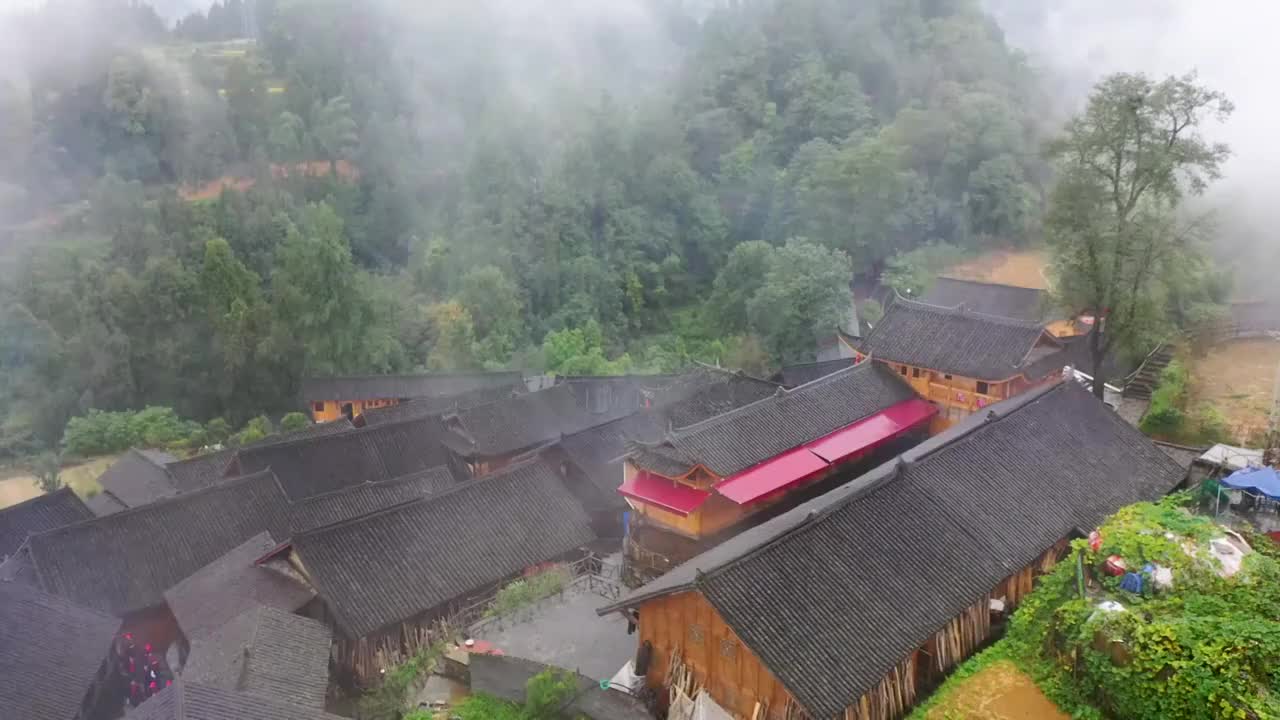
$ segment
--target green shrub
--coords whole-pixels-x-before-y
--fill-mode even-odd
[[[1197,440],[1199,444],[1209,445],[1217,443],[1228,443],[1234,440],[1225,416],[1215,408],[1205,405],[1198,410],[1195,418],[1197,429]]]
[[[542,599],[563,591],[572,579],[569,570],[562,565],[513,582],[499,590],[485,614],[488,617],[504,615],[532,604]]]
[[[292,412],[285,415],[280,422],[280,431],[284,433],[295,432],[306,428],[311,424],[311,420],[304,413],[298,412]]]
[[[240,447],[254,443],[264,439],[275,432],[269,419],[265,416],[259,416],[252,419],[238,432],[229,438],[229,444],[235,447]]]
[[[218,417],[211,420],[206,424],[205,429],[206,440],[208,444],[221,444],[226,443],[232,434],[232,429],[229,423],[223,418]]]
[[[91,409],[86,415],[73,418],[68,422],[64,432],[63,443],[68,452],[85,457],[121,452],[131,447],[143,447],[162,448],[190,442],[191,438],[203,429],[198,423],[179,418],[172,408],[151,406],[139,411],[109,412]]]
[[[1150,407],[1140,422],[1140,429],[1150,435],[1174,439],[1184,432],[1187,418],[1183,408],[1186,401],[1188,380],[1188,374],[1182,362],[1175,360],[1162,372],[1158,386],[1152,395]]]

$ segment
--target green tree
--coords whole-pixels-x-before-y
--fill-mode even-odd
[[[281,418],[280,425],[280,431],[283,433],[291,433],[304,429],[311,425],[311,420],[303,413],[297,411],[288,413]]]
[[[273,161],[284,163],[297,163],[306,159],[306,130],[304,121],[297,115],[287,110],[278,115],[271,124],[267,140]]]
[[[774,247],[762,241],[749,241],[737,245],[731,252],[726,262],[717,275],[708,302],[709,311],[723,330],[728,333],[745,331],[749,325],[748,304],[763,284],[774,253]]]
[[[337,96],[322,104],[317,104],[313,109],[311,115],[311,131],[318,147],[324,154],[325,159],[329,161],[332,172],[336,173],[337,160],[346,159],[359,142],[358,126],[353,118],[351,104],[345,97]]]
[[[521,319],[524,313],[524,305],[518,288],[497,267],[487,265],[470,269],[462,276],[457,300],[467,311],[472,319],[476,338],[480,345],[479,354],[481,359],[506,362],[516,346],[523,341]]]
[[[475,333],[473,320],[466,308],[456,301],[431,305],[426,311],[431,333],[431,348],[426,359],[427,367],[434,370],[457,370],[474,368],[477,364],[475,356]]]
[[[32,471],[36,478],[36,485],[44,493],[54,493],[64,485],[61,476],[61,457],[59,453],[47,452],[39,455],[33,464]]]
[[[792,239],[774,253],[761,288],[748,304],[748,313],[753,326],[775,358],[785,362],[811,359],[819,337],[830,334],[838,328],[848,310],[850,298],[851,265],[847,255],[838,250],[831,250],[804,239]]]
[[[1096,396],[1103,396],[1105,359],[1119,348],[1132,348],[1146,331],[1162,322],[1164,290],[1161,279],[1169,269],[1196,257],[1195,235],[1203,227],[1183,224],[1178,212],[1185,195],[1202,193],[1230,154],[1226,145],[1208,142],[1199,132],[1206,121],[1226,119],[1234,107],[1222,94],[1199,85],[1194,75],[1157,82],[1143,75],[1117,74],[1104,79],[1095,87],[1085,111],[1068,122],[1065,133],[1049,146],[1059,166],[1060,180],[1052,195],[1045,230],[1054,258],[1055,287],[1064,306],[1092,313],[1100,322],[1088,341]]]

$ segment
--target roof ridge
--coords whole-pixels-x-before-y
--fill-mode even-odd
[[[782,524],[785,518],[793,518],[793,523],[737,554],[707,568],[696,568],[695,581],[712,577],[786,540],[799,535],[848,503],[875,491],[899,475],[902,470],[970,437],[978,431],[1013,415],[1069,383],[1062,381],[1031,390],[1023,394],[988,407],[986,413],[975,414],[939,434],[869,470],[865,473],[754,528],[744,531],[744,535],[774,523]],[[672,593],[692,585],[681,584],[650,595],[639,594],[624,601],[629,603]],[[607,612],[624,606],[617,602],[598,611]]]
[[[433,503],[474,488],[512,479],[511,476],[515,471],[544,462],[541,453],[535,453],[529,457],[521,459],[492,474],[470,480],[442,492],[411,499],[368,513],[336,522],[319,526],[296,535],[281,545],[295,544],[298,540],[374,518],[403,510],[410,506]]]
[[[847,374],[852,374],[864,366],[871,367],[871,362],[861,362],[789,389],[778,384],[778,393],[728,411],[699,422],[669,431],[665,434],[664,439],[683,438],[697,433],[764,406],[765,403],[770,403],[842,378]],[[656,444],[645,444],[651,447]]]
[[[87,524],[106,520],[124,518],[147,510],[165,506],[180,501],[240,486],[268,474],[275,480],[274,472],[269,468],[228,479],[224,482],[218,483],[187,492],[180,492],[137,507],[130,507],[118,512],[100,517],[95,517],[29,535],[29,539],[38,536],[42,537],[63,531],[74,529]],[[287,501],[287,496],[276,478],[277,487]]]
[[[1044,324],[1033,321],[1025,321],[964,309],[963,304],[952,307],[947,307],[905,298],[898,296],[896,300],[890,305],[890,309],[900,303],[911,309],[943,315],[973,318],[995,324],[1024,329],[1038,329],[1044,332]],[[883,325],[883,321],[877,327]]]
[[[370,480],[355,485],[339,488],[315,495],[302,498],[296,501],[290,500],[289,504],[296,507],[306,505],[313,502],[332,498],[362,490],[374,486],[387,486],[403,484],[430,474],[442,471],[448,474],[449,470],[446,465],[438,465],[432,467],[381,480]]]
[[[0,514],[28,506],[33,506],[41,503],[48,502],[65,492],[74,495],[79,501],[79,496],[75,494],[70,486],[65,485],[51,493],[43,493],[27,499],[20,502],[0,509]]]
[[[946,275],[939,275],[936,279],[970,284],[1030,291],[1034,292],[1047,293],[1047,289],[1016,285],[963,278]]]

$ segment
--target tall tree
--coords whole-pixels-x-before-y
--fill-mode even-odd
[[[775,358],[787,362],[812,359],[819,336],[833,332],[839,326],[850,304],[851,263],[847,255],[841,250],[832,250],[804,239],[792,239],[772,253],[763,283],[747,307],[753,326],[765,341]]]
[[[1066,133],[1048,146],[1059,166],[1060,180],[1052,195],[1045,233],[1053,252],[1057,291],[1064,306],[1093,314],[1097,321],[1089,340],[1095,394],[1101,399],[1105,385],[1104,360],[1119,348],[1132,345],[1163,316],[1164,277],[1176,265],[1196,256],[1195,235],[1204,226],[1183,220],[1177,210],[1186,195],[1202,193],[1210,181],[1220,177],[1221,166],[1231,153],[1225,144],[1209,142],[1200,132],[1206,121],[1226,119],[1234,107],[1224,95],[1198,84],[1195,76],[1173,77],[1157,82],[1141,74],[1115,74],[1096,85],[1085,111],[1067,124]]]

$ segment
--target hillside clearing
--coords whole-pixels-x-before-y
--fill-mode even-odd
[[[63,482],[68,485],[82,498],[87,498],[101,491],[96,479],[119,457],[113,455],[96,458],[80,464],[64,467],[61,474]],[[36,483],[36,478],[26,468],[12,468],[0,472],[0,509],[31,499],[42,494]]]
[[[1221,412],[1235,441],[1246,442],[1266,431],[1272,405],[1277,373],[1280,369],[1280,342],[1268,339],[1248,339],[1233,341],[1210,347],[1204,356],[1195,358],[1192,363],[1190,389],[1191,407],[1196,408],[1206,404]]]
[[[1063,712],[1041,692],[1033,680],[1009,661],[999,661],[950,688],[944,701],[932,708],[925,717],[926,720],[1067,720],[1071,717]]]
[[[1036,250],[997,250],[984,253],[973,259],[955,266],[943,272],[943,276],[960,279],[1001,284],[1038,289],[1049,289],[1046,275],[1049,259],[1047,250]]]

